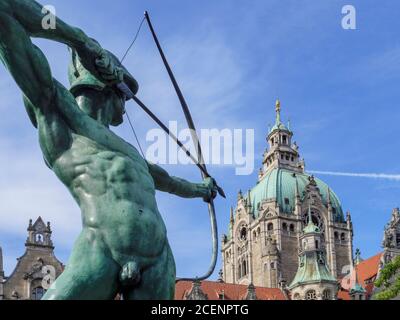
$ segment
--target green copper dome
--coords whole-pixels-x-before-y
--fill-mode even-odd
[[[274,132],[275,130],[279,130],[291,132],[283,123],[277,123],[271,128],[270,133]]]
[[[280,207],[282,212],[292,215],[295,207],[296,191],[296,179],[299,192],[302,201],[304,196],[303,193],[309,182],[310,175],[303,173],[297,173],[284,169],[275,168],[266,174],[250,192],[250,202],[253,212],[256,217],[258,216],[258,209],[262,201],[265,200],[276,199]],[[332,203],[334,218],[336,222],[344,222],[344,217],[340,201],[333,191],[329,189],[328,185],[316,177],[315,180],[320,191],[324,205],[327,205],[328,201],[328,192],[330,192],[330,198]]]
[[[289,287],[290,290],[297,286],[307,284],[325,282],[336,282],[336,279],[332,275],[329,270],[325,262],[324,256],[319,252],[306,252],[299,258],[299,267],[297,271],[296,275]]]

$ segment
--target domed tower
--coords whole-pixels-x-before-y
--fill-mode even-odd
[[[321,242],[325,249],[327,266],[332,276],[337,278],[341,277],[345,266],[353,265],[352,239],[353,235],[351,217],[349,213],[345,217],[339,199],[329,186],[318,178],[306,173],[304,160],[300,157],[299,146],[293,140],[294,134],[289,125],[285,125],[281,119],[281,104],[279,100],[275,104],[276,117],[274,126],[269,130],[267,137],[268,147],[264,153],[262,164],[256,185],[244,194],[240,192],[235,208],[232,210],[228,235],[224,236],[222,245],[224,274],[224,282],[246,284],[252,283],[256,286],[277,286],[268,280],[273,278],[272,273],[276,273],[282,282],[291,283],[298,269],[298,255],[300,251],[300,239],[303,230],[309,222],[308,210],[310,206],[312,222],[319,228],[321,235]],[[275,241],[279,260],[276,271],[270,268],[270,256],[266,255],[270,237]],[[239,272],[239,265],[246,260],[246,273]]]

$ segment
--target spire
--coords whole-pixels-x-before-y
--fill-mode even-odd
[[[331,206],[332,205],[331,196],[331,192],[330,187],[328,187],[328,191],[327,198],[328,206]]]
[[[1,282],[1,278],[4,277],[3,261],[3,257],[2,248],[0,245],[0,280]]]
[[[357,248],[355,254],[354,264],[357,265],[363,261],[363,259],[361,257],[361,252],[359,248]]]
[[[281,113],[280,115],[281,108],[281,104],[279,99],[277,99],[276,102],[275,106],[276,114],[276,124],[280,124],[281,122]]]
[[[361,286],[359,282],[358,277],[357,267],[354,268],[355,274],[355,281],[354,285],[350,290],[349,292],[353,299],[354,300],[356,296],[356,294],[358,294],[362,296],[364,296],[366,292],[366,290]],[[361,299],[359,300],[363,300],[365,299]]]
[[[310,233],[319,233],[320,231],[318,227],[314,224],[312,220],[311,207],[310,199],[309,198],[308,207],[308,222],[307,226],[303,229],[303,231],[305,234]]]
[[[251,200],[251,194],[249,189],[248,192],[246,202],[246,206],[247,208],[251,208],[252,207]]]
[[[295,183],[296,181],[295,186],[295,193],[296,201],[300,200],[300,195],[298,183],[297,177],[294,173],[294,175],[296,178]]]

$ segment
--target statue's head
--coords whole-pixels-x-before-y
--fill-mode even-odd
[[[107,85],[94,76],[93,73],[86,69],[81,62],[78,55],[75,50],[71,50],[71,61],[69,67],[68,74],[70,85],[70,91],[76,98],[89,97],[92,101],[98,105],[111,105],[110,112],[112,112],[112,119],[110,124],[116,126],[122,123],[125,110],[125,97],[116,87]],[[117,57],[112,53],[107,51],[113,63],[123,69],[124,73],[124,81],[135,95],[138,90],[138,83],[125,67],[123,67]]]

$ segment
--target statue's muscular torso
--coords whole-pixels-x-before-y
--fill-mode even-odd
[[[46,160],[59,178],[67,187],[81,208],[84,230],[98,241],[102,242],[109,251],[115,261],[122,266],[133,258],[141,265],[151,264],[162,252],[166,243],[166,229],[157,207],[155,196],[155,186],[146,161],[140,155],[135,148],[112,133],[109,129],[90,118],[80,111],[71,94],[64,88],[56,82],[57,92],[55,114],[37,117],[41,148]],[[104,135],[93,136],[90,129],[99,130],[101,126]],[[116,140],[121,146],[114,149],[109,139],[111,137]],[[93,141],[96,137],[101,141]]]

